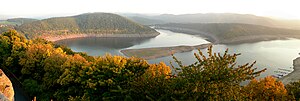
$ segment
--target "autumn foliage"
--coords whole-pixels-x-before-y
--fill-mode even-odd
[[[110,100],[289,100],[292,98],[281,82],[269,77],[259,80],[255,80],[263,70],[257,70],[253,67],[254,63],[236,66],[236,59],[239,54],[228,54],[228,49],[223,53],[212,53],[212,47],[209,47],[206,55],[199,50],[199,54],[195,53],[196,62],[189,65],[183,65],[181,61],[174,57],[174,59],[178,66],[172,65],[173,70],[163,62],[156,64],[150,64],[145,60],[133,57],[128,58],[121,56],[114,56],[108,55],[95,57],[89,56],[85,53],[75,52],[64,46],[56,45],[54,43],[41,39],[28,40],[13,30],[0,35],[0,65],[4,70],[8,70],[15,74],[17,78],[30,97],[36,96],[37,100],[48,101],[51,99],[60,101],[73,100],[93,101]],[[247,85],[241,87],[240,83],[249,80],[253,80]]]
[[[273,100],[271,101],[278,100],[287,100],[288,96],[287,90],[285,88],[283,83],[279,81],[276,81],[276,79],[270,76],[263,78],[259,80],[253,79],[249,84],[244,87],[244,92],[249,99],[254,100]]]

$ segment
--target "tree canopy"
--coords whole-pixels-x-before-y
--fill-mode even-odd
[[[85,13],[87,14],[76,15],[78,16],[62,17],[58,17],[41,20],[35,21],[28,23],[22,24],[22,25],[15,28],[19,31],[20,31],[26,35],[26,37],[31,38],[35,38],[42,35],[47,35],[45,36],[54,35],[79,34],[150,34],[157,33],[155,30],[150,28],[150,27],[139,24],[132,21],[124,17],[115,14],[107,13]]]

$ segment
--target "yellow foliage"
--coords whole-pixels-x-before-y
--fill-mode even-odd
[[[253,79],[249,84],[244,87],[244,93],[249,99],[254,100],[287,100],[288,98],[287,90],[285,89],[284,84],[280,81],[276,81],[276,79],[270,76],[263,78],[259,80]]]
[[[166,63],[161,62],[158,64],[151,64],[147,71],[146,70],[146,74],[147,74],[152,77],[153,77],[168,76],[171,72],[171,71],[170,67],[165,64]]]

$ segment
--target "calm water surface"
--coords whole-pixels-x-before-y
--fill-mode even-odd
[[[71,39],[59,41],[56,43],[68,45],[72,50],[79,52],[85,52],[89,54],[89,55],[98,56],[104,55],[108,53],[115,55],[122,55],[119,50],[128,49],[144,48],[155,47],[176,46],[181,45],[196,45],[206,43],[210,43],[203,38],[199,36],[188,35],[181,33],[177,33],[166,30],[156,30],[162,34],[154,38],[85,38]],[[258,62],[254,66],[258,68],[258,70],[265,68],[267,68],[267,71],[263,73],[261,77],[276,74],[274,73],[278,68],[282,68],[291,69],[293,59],[299,56],[298,54],[300,51],[300,39],[291,39],[289,40],[283,40],[267,41],[252,43],[243,44],[235,45],[214,45],[213,50],[215,52],[219,52],[223,53],[229,47],[229,53],[241,53],[237,60],[238,64],[244,64],[248,62]],[[193,54],[198,51],[196,50],[190,52],[180,53],[174,55],[185,64],[191,64],[195,61]],[[149,60],[150,63],[157,63],[163,60],[167,65],[171,61],[173,61],[172,57],[169,56],[156,59]],[[206,51],[205,49],[201,51]]]

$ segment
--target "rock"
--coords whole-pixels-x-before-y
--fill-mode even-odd
[[[8,77],[4,74],[4,73],[0,68],[0,101],[13,101],[14,99],[14,90],[11,82]]]
[[[299,70],[300,68],[300,57],[296,58],[293,62],[293,65],[295,70]]]

